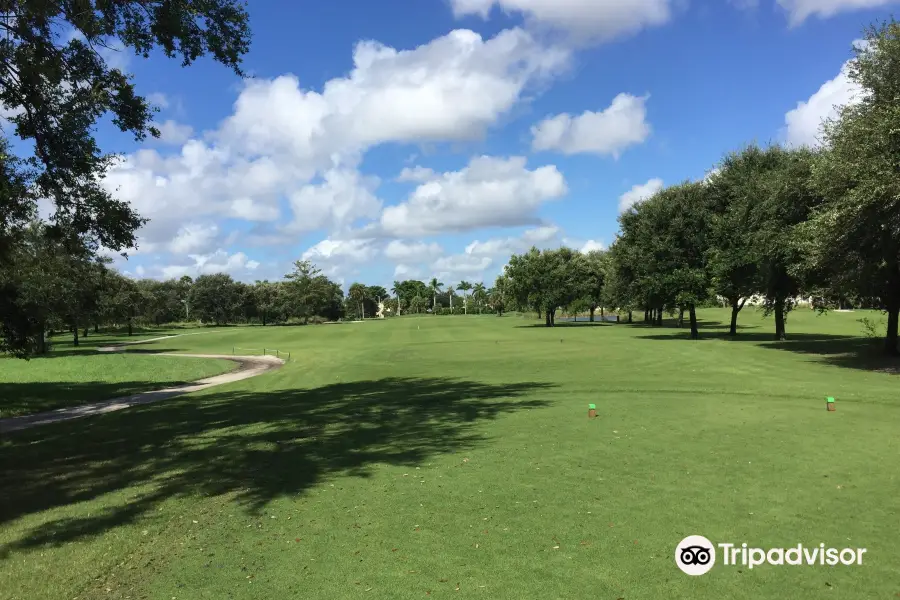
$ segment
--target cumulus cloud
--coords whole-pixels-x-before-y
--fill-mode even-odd
[[[811,17],[827,18],[843,12],[881,7],[896,3],[896,0],[777,0],[777,2],[788,14],[789,23],[793,26],[799,25]]]
[[[837,116],[839,107],[859,102],[863,90],[849,78],[849,62],[844,64],[836,77],[824,83],[808,100],[798,102],[797,107],[786,113],[784,135],[786,141],[789,145],[798,146],[819,146],[819,135],[824,121]],[[854,44],[859,45],[860,41]]]
[[[619,157],[620,153],[630,146],[643,143],[651,133],[651,128],[646,118],[646,102],[649,96],[638,97],[623,93],[616,96],[609,107],[599,112],[587,111],[576,117],[565,113],[548,118],[532,127],[532,146],[535,151],[556,150],[568,155],[582,153],[589,153]]]
[[[355,221],[362,218],[375,219],[380,213],[382,202],[374,195],[380,181],[375,177],[364,177],[354,169],[331,169],[324,174],[324,180],[321,184],[304,186],[289,195],[289,202],[294,215],[292,223],[288,225],[287,230],[296,232],[303,231],[310,231],[322,228],[334,230],[347,228]]]
[[[395,237],[416,237],[445,232],[462,232],[492,226],[519,226],[535,221],[534,211],[544,202],[562,197],[568,192],[565,180],[555,166],[543,166],[530,171],[526,167],[526,159],[522,157],[501,158],[483,156],[472,159],[468,165],[460,171],[445,173],[417,187],[406,201],[398,205],[386,207],[381,217],[380,225],[384,232]]]
[[[601,241],[589,240],[584,243],[580,249],[580,252],[585,254],[594,251],[600,251],[605,250],[605,245]]]
[[[605,41],[624,35],[634,33],[642,29],[666,23],[672,16],[672,0],[631,0],[627,2],[620,0],[451,0],[451,5],[456,16],[477,15],[487,19],[495,6],[507,13],[519,13],[525,15],[526,19],[533,24],[545,26],[570,32],[581,38],[601,41]]]
[[[182,263],[159,267],[152,267],[150,270],[159,275],[164,279],[177,278],[186,275],[193,277],[204,274],[227,273],[240,280],[248,278],[261,265],[258,261],[250,259],[245,253],[241,252],[230,254],[224,249],[219,249],[214,252],[206,254],[189,254],[192,264],[186,264]]]
[[[465,253],[473,256],[488,257],[508,256],[526,251],[533,246],[543,246],[549,242],[558,240],[560,229],[554,225],[547,225],[527,230],[519,236],[513,236],[502,238],[494,238],[483,241],[475,240],[465,248]]]
[[[401,263],[420,262],[425,262],[434,258],[442,254],[443,250],[439,244],[421,242],[407,243],[400,240],[393,240],[385,247],[384,254],[387,258]]]
[[[636,185],[619,197],[619,213],[624,212],[630,209],[634,205],[651,197],[663,189],[663,181],[658,178],[654,178],[643,184]]]
[[[432,169],[419,166],[413,168],[405,167],[400,174],[395,180],[399,182],[418,182],[422,183],[430,180],[436,176]]]
[[[283,152],[301,160],[332,160],[335,153],[344,154],[361,151],[379,143],[468,140],[480,138],[487,128],[516,104],[530,83],[556,73],[568,64],[569,51],[542,45],[522,29],[510,29],[488,40],[469,30],[456,30],[412,50],[397,50],[372,41],[358,43],[354,51],[354,68],[348,76],[328,81],[321,92],[302,90],[296,77],[284,75],[271,81],[254,81],[248,84],[236,103],[235,112],[225,123],[219,136],[223,143],[239,145],[251,152]]]
[[[187,221],[208,227],[226,218],[267,224],[284,220],[283,203],[293,212],[287,223],[264,235],[272,242],[290,240],[290,235],[321,228],[333,233],[364,219],[378,219],[382,202],[376,196],[378,181],[360,174],[357,169],[366,151],[379,144],[441,142],[477,139],[526,96],[531,88],[566,68],[571,52],[542,42],[523,29],[514,28],[487,39],[469,30],[457,30],[413,49],[395,49],[373,41],[360,42],[353,51],[353,68],[346,76],[332,79],[317,90],[303,89],[295,75],[249,80],[239,94],[231,113],[217,129],[188,140],[194,133],[172,121],[162,123],[164,141],[174,144],[186,139],[177,154],[146,148],[130,155],[110,170],[103,184],[119,198],[129,202],[151,222],[137,233],[140,246],[163,248]],[[409,180],[425,184],[427,169],[408,171]],[[171,104],[163,94],[151,97],[157,107]]]
[[[188,141],[193,136],[193,128],[189,125],[177,123],[176,121],[170,119],[160,123],[153,123],[160,130],[160,136],[158,140],[163,143],[174,145],[181,145]]]
[[[308,249],[302,255],[302,259],[329,264],[342,263],[361,263],[370,261],[376,255],[377,251],[374,246],[374,239],[358,239],[342,240],[327,238]]]
[[[493,260],[489,257],[478,257],[467,254],[459,254],[437,259],[431,266],[432,270],[439,279],[448,279],[457,280],[463,278],[481,278],[486,270],[493,264]]]

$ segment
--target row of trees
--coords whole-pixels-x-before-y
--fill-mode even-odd
[[[129,278],[108,267],[109,260],[98,255],[98,246],[87,244],[82,237],[58,237],[47,224],[35,221],[24,232],[18,244],[7,250],[16,268],[0,271],[0,282],[13,292],[7,297],[13,300],[2,309],[26,317],[22,319],[4,319],[4,339],[12,341],[4,349],[20,356],[48,351],[47,338],[59,332],[69,332],[75,345],[100,328],[125,327],[131,336],[135,327],[188,322],[221,325],[236,323],[257,323],[261,325],[374,317],[381,302],[390,310],[387,315],[424,312],[453,302],[452,292],[435,279],[430,285],[414,280],[393,283],[392,297],[384,287],[353,283],[345,297],[341,286],[324,275],[310,261],[297,261],[282,281],[258,281],[252,284],[242,283],[223,273],[201,275],[194,279],[188,276],[164,281]],[[463,307],[480,311],[488,306],[488,292],[483,285],[461,282],[458,287],[462,294]]]
[[[463,314],[469,314],[470,306],[473,312],[480,314],[492,305],[491,301],[492,291],[481,282],[471,283],[465,280],[460,281],[456,286],[447,285],[434,278],[428,284],[417,280],[395,281],[391,290],[393,297],[388,300],[387,304],[393,314],[402,315],[404,311],[414,313],[418,313],[429,310],[436,314],[444,307],[448,307],[450,313],[454,312],[454,299],[455,293],[460,295],[456,305],[457,312],[460,308]]]
[[[732,308],[730,335],[736,335],[738,315],[750,296],[760,298],[765,312],[774,316],[776,339],[786,338],[786,317],[800,298],[811,298],[818,308],[848,304],[883,309],[888,315],[884,346],[886,354],[898,355],[898,322],[900,315],[900,25],[891,22],[866,32],[866,43],[857,47],[847,72],[863,91],[857,101],[841,108],[837,117],[822,124],[822,145],[814,149],[749,146],[724,158],[710,177],[701,182],[686,182],[667,188],[621,215],[619,235],[605,256],[583,256],[567,248],[513,256],[505,273],[506,284],[516,302],[544,312],[547,325],[553,325],[556,308],[579,302],[612,306],[630,314],[643,309],[645,321],[661,325],[663,313],[689,315],[692,338],[698,337],[696,306],[724,299]]]

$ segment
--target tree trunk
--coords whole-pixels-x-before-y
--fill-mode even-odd
[[[539,321],[542,317],[542,314],[543,312],[541,308],[538,308],[537,311],[537,317]]]
[[[47,334],[46,329],[46,323],[41,321],[39,346],[40,354],[46,354],[47,350],[46,341]]]
[[[900,355],[900,349],[898,349],[898,320],[900,320],[900,302],[895,301],[888,309],[887,333],[886,334],[884,351],[886,355],[893,356]]]
[[[555,326],[555,316],[556,310],[555,308],[548,312],[550,312],[550,323],[551,327]]]
[[[78,348],[79,344],[79,332],[77,319],[75,319],[72,326],[73,334],[73,346]]]
[[[590,314],[590,322],[594,322],[595,320],[594,313],[595,315],[595,308],[593,307],[591,307]]]
[[[663,311],[660,307],[659,309],[656,309],[656,325],[658,326],[662,326],[663,324]]]
[[[86,325],[84,328],[82,337],[88,337],[89,331],[89,325]]]
[[[784,306],[784,300],[781,299],[776,300],[774,311],[776,332],[775,333],[775,340],[782,341],[786,339]]]
[[[262,322],[262,326],[266,326],[266,324],[267,314],[265,310],[263,311],[262,312],[261,318]]]
[[[131,336],[133,335],[133,322],[131,317],[129,317],[128,320],[128,335]]]
[[[95,322],[94,325],[94,332],[95,334],[99,334],[99,324]]]
[[[691,339],[695,340],[699,339],[699,333],[696,315],[696,310],[695,306],[692,302],[689,306],[689,314],[691,333]]]
[[[679,308],[678,328],[682,328],[683,326],[684,316],[685,310],[683,306]]]
[[[546,327],[550,327],[552,326],[551,321],[551,317],[550,312],[549,310],[545,312],[545,325]]]
[[[633,311],[628,311],[628,323],[631,324],[633,323]]]
[[[729,335],[733,337],[737,335],[737,323],[738,315],[746,303],[747,299],[745,298],[739,301],[739,298],[736,296],[731,299],[732,310]]]
[[[602,306],[600,307],[601,321],[605,320],[605,307]]]
[[[648,323],[650,320],[650,313],[649,309],[645,309],[644,314],[644,323]]]

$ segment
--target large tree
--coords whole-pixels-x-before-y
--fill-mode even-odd
[[[132,77],[105,61],[103,52],[114,46],[147,58],[155,48],[187,65],[208,53],[240,75],[241,57],[249,50],[248,16],[240,0],[91,0],[67,1],[8,0],[3,3],[0,24],[0,104],[12,126],[7,130],[24,142],[18,157],[4,138],[0,142],[0,272],[14,268],[9,250],[20,236],[25,222],[34,216],[38,198],[48,200],[53,207],[47,234],[59,240],[77,238],[118,251],[135,246],[135,231],[145,222],[129,204],[114,198],[103,184],[103,178],[116,158],[102,151],[93,135],[99,122],[107,117],[114,126],[140,140],[160,134],[152,125],[154,110],[136,91]],[[27,354],[27,337],[16,334],[28,328],[30,316],[13,308],[20,305],[11,275],[1,275],[0,299],[3,346],[19,355]]]
[[[801,228],[804,254],[814,269],[826,275],[834,289],[878,300],[878,305],[889,315],[883,351],[890,355],[898,355],[898,322],[900,318],[900,25],[893,20],[866,31],[865,44],[857,46],[847,71],[850,79],[863,90],[856,103],[843,107],[837,119],[825,124],[823,135],[826,150],[813,165],[813,185],[824,197],[825,203],[816,209],[810,222]]]

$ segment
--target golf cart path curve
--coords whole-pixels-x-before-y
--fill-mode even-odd
[[[238,363],[238,369],[189,383],[157,390],[151,390],[100,402],[70,407],[39,413],[4,419],[0,419],[0,433],[6,433],[52,423],[112,412],[138,405],[164,400],[172,397],[250,378],[281,367],[285,361],[269,355],[253,356],[245,356],[210,354],[189,354],[160,352],[149,355],[185,357],[190,358],[209,358],[229,360]],[[179,334],[125,343],[96,349],[100,352],[123,352],[126,346],[152,342],[191,334]]]

